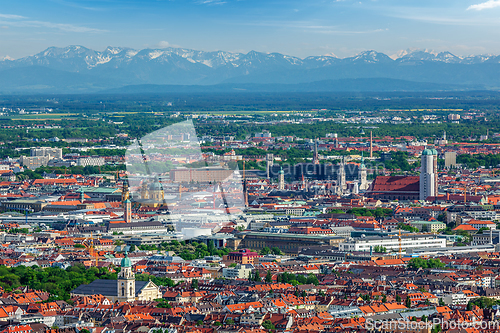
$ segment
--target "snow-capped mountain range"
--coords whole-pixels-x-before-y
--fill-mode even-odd
[[[262,53],[254,51],[246,53],[235,53],[220,51],[209,52],[178,48],[148,49],[138,50],[120,47],[109,47],[102,51],[96,51],[80,46],[70,46],[63,48],[51,47],[35,55],[14,60],[6,57],[0,61],[0,92],[30,91],[40,89],[50,92],[51,86],[56,91],[94,91],[131,85],[150,84],[191,85],[238,84],[299,84],[327,80],[380,78],[444,84],[483,85],[489,88],[500,87],[500,56],[492,55],[483,55],[463,57],[456,56],[449,52],[437,52],[416,49],[403,51],[391,56],[374,51],[365,51],[355,56],[341,59],[333,55],[313,56],[302,59],[277,53]]]

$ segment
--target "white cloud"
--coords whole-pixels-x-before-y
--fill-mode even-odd
[[[199,0],[198,2],[199,4],[214,5],[221,5],[226,3],[226,1],[220,0]]]
[[[27,28],[25,27],[34,28],[45,28],[54,29],[66,32],[89,33],[93,33],[106,32],[106,30],[91,28],[83,26],[78,26],[71,24],[56,23],[43,21],[20,20],[14,21],[0,20],[3,29],[10,27],[14,27]]]
[[[3,24],[2,28],[7,30],[10,26],[13,27],[21,27],[46,28],[55,29],[67,32],[76,32],[83,33],[90,32],[94,33],[99,32],[106,32],[103,30],[70,24],[61,23],[57,23],[44,21],[31,20],[27,17],[19,15],[7,14],[0,14],[0,24]]]
[[[71,32],[81,32],[79,33],[92,32],[94,33],[99,32],[104,32],[105,30],[90,28],[82,26],[78,26],[70,24],[55,23],[42,21],[24,21],[24,25],[31,27],[43,27],[57,29],[62,31]]]
[[[386,29],[363,30],[356,31],[356,30],[317,30],[315,31],[319,33],[330,34],[347,34],[345,35],[354,34],[366,34],[382,32],[390,30],[386,28]]]
[[[16,20],[22,19],[26,19],[26,17],[18,15],[6,14],[0,14],[0,18],[7,19],[18,19]]]
[[[468,10],[476,10],[478,11],[486,9],[490,9],[498,7],[500,7],[500,0],[488,0],[488,1],[481,3],[469,6],[467,9]]]
[[[166,48],[170,46],[170,43],[166,41],[161,41],[158,43],[158,47],[161,48]]]

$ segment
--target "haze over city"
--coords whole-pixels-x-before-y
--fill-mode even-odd
[[[0,333],[500,333],[500,0],[17,0],[3,1],[0,11]]]

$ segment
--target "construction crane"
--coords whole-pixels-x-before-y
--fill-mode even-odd
[[[95,259],[95,266],[98,267],[98,262],[99,256],[98,252],[95,248],[94,243],[94,239],[92,233],[91,234],[90,238],[86,238],[82,243],[85,247],[89,253],[89,255]]]

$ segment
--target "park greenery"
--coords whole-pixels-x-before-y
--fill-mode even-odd
[[[57,267],[42,268],[37,266],[29,267],[24,266],[12,267],[0,266],[0,286],[7,292],[13,291],[20,287],[27,286],[31,289],[45,291],[50,294],[49,300],[63,300],[68,301],[70,298],[70,292],[77,287],[83,284],[88,284],[97,279],[108,279],[113,280],[117,279],[117,272],[119,268],[115,271],[111,271],[106,268],[98,268],[94,267],[88,268],[80,264],[78,264],[65,269]],[[169,278],[163,277],[158,277],[146,274],[136,274],[136,281],[151,281],[159,286],[173,287],[177,284]]]
[[[317,277],[313,274],[306,275],[302,274],[296,274],[285,272],[277,275],[277,282],[280,283],[289,283],[295,286],[296,285],[311,284],[318,285],[319,281]]]
[[[500,304],[500,300],[498,300],[493,298],[483,297],[476,298],[469,301],[467,305],[467,308],[469,311],[473,309],[474,306],[478,306],[481,309],[490,309],[494,306],[499,306]]]
[[[427,259],[420,258],[416,257],[418,258],[412,258],[408,263],[408,267],[413,269],[424,268],[422,269],[435,268],[444,268],[445,264],[438,259],[431,259],[433,258]]]
[[[412,165],[411,166],[408,162],[408,157],[409,157],[407,152],[397,151],[391,153],[391,159],[384,161],[385,168],[389,170],[394,170],[398,169],[402,171],[410,171],[420,166],[418,162]]]
[[[12,234],[27,234],[29,233],[29,229],[27,228],[12,228],[8,230],[7,233]]]
[[[139,248],[140,250],[151,251],[172,251],[181,258],[185,260],[189,260],[200,259],[209,256],[216,255],[221,257],[228,254],[230,250],[227,248],[221,248],[219,249],[215,248],[213,241],[208,241],[208,246],[203,243],[192,242],[188,243],[184,241],[179,242],[174,240],[170,242],[164,242],[158,245],[140,245]]]
[[[472,155],[468,154],[462,154],[457,156],[456,163],[461,164],[470,169],[476,169],[482,166],[486,168],[494,167],[498,167],[500,164],[500,154],[476,154]]]
[[[267,255],[271,254],[276,255],[283,255],[283,253],[278,247],[274,247],[270,248],[266,246],[267,247],[262,248],[259,252],[259,254],[263,255]]]
[[[351,214],[357,216],[373,216],[377,218],[384,217],[392,216],[393,214],[393,210],[388,208],[384,208],[378,207],[376,209],[360,208],[355,208],[349,209],[345,211],[337,208],[334,208],[328,211],[329,214]]]
[[[414,233],[419,232],[419,229],[417,228],[404,223],[399,223],[398,225],[398,229],[399,229]]]
[[[154,300],[158,302],[156,306],[158,308],[172,308],[172,307],[168,301],[162,298],[160,299]]]
[[[12,291],[22,286],[27,286],[35,290],[41,290],[50,293],[52,300],[69,300],[71,291],[82,284],[87,284],[97,279],[117,279],[117,272],[111,272],[106,268],[94,268],[96,267],[86,268],[85,266],[78,264],[65,269],[56,267],[42,268],[37,266],[29,267],[22,266],[12,267],[0,266],[0,286],[7,292]]]
[[[117,172],[115,171],[125,170],[125,165],[121,164],[116,165],[105,165],[100,167],[94,166],[74,166],[66,168],[62,167],[50,167],[46,166],[40,167],[35,170],[26,169],[22,172],[17,174],[16,176],[18,180],[33,179],[43,179],[44,174],[53,174],[57,175],[64,174],[78,174],[85,175],[100,174],[104,173],[113,174]]]

